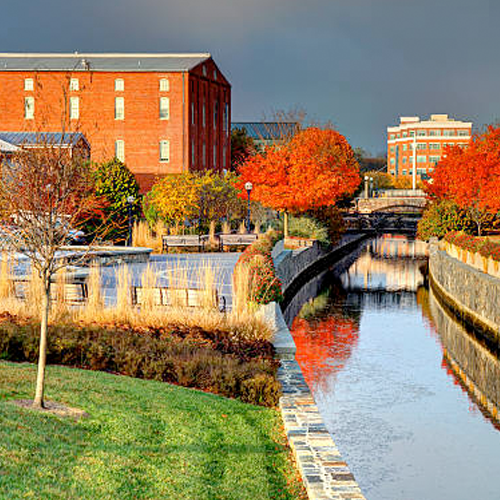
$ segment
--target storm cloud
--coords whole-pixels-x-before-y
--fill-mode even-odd
[[[209,51],[233,86],[233,121],[257,120],[277,109],[304,108],[312,120],[331,120],[353,143],[377,153],[384,150],[386,127],[396,122],[399,115],[427,115],[431,113],[447,113],[459,119],[471,120],[478,126],[500,119],[500,67],[498,53],[500,42],[500,2],[481,0],[311,0],[114,0],[44,0],[3,0],[0,50],[4,52],[71,52],[75,51],[164,52]]]

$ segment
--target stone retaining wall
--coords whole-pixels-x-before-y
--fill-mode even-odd
[[[283,395],[280,400],[280,407],[288,440],[293,451],[310,500],[330,500],[365,499],[346,462],[342,458],[321,416],[295,357],[296,347],[292,336],[285,321],[279,304],[271,303],[261,308],[261,313],[274,331],[274,345],[281,362],[278,378],[282,386]],[[350,261],[349,255],[367,235],[348,235],[333,250],[325,251],[317,243],[306,249],[297,251],[285,250],[282,241],[278,242],[272,251],[272,255],[278,275],[282,281],[284,293],[291,291],[307,276],[314,276],[320,268],[335,259],[346,263]]]
[[[431,245],[429,264],[429,268],[431,283],[439,294],[458,316],[463,318],[467,322],[500,339],[500,279],[491,276],[457,260],[449,255],[444,251],[438,249],[436,245]]]

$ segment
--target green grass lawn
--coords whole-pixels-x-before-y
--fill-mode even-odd
[[[32,398],[36,373],[34,365],[0,362],[0,499],[7,499],[160,499],[282,499],[303,498],[304,493],[291,464],[289,450],[283,445],[280,417],[277,411],[163,383],[55,366],[48,367],[46,398],[86,411],[91,416],[77,421],[17,407],[10,400]]]

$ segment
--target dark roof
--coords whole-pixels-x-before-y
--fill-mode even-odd
[[[181,72],[188,71],[211,57],[209,53],[175,54],[160,54],[148,53],[144,54],[110,53],[84,53],[62,54],[28,53],[24,54],[18,53],[0,53],[0,71],[20,71],[25,70],[48,71],[110,71],[143,72],[154,71],[165,72]]]
[[[0,132],[0,140],[15,146],[31,146],[42,145],[71,146],[75,146],[82,138],[88,145],[88,142],[82,133],[74,132],[63,133],[57,132]]]
[[[238,129],[245,130],[248,136],[255,140],[279,140],[285,137],[290,137],[297,133],[300,125],[296,122],[233,122],[231,125],[231,130]]]

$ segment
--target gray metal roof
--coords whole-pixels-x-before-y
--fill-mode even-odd
[[[0,132],[0,140],[13,146],[25,146],[48,145],[64,146],[75,145],[82,139],[87,142],[86,138],[82,133],[72,132],[63,133],[57,132]]]
[[[0,152],[3,153],[11,153],[16,152],[19,148],[16,146],[6,141],[0,139]]]
[[[144,53],[130,54],[122,53],[75,53],[71,54],[29,53],[24,54],[18,53],[0,53],[0,71],[21,71],[25,70],[48,71],[113,71],[136,72],[181,72],[188,71],[211,57],[210,53],[176,54],[164,54]]]
[[[246,131],[247,136],[248,136],[255,140],[279,140],[285,137],[291,137],[298,131],[299,125],[297,122],[233,122],[231,125],[231,130],[238,129]]]

